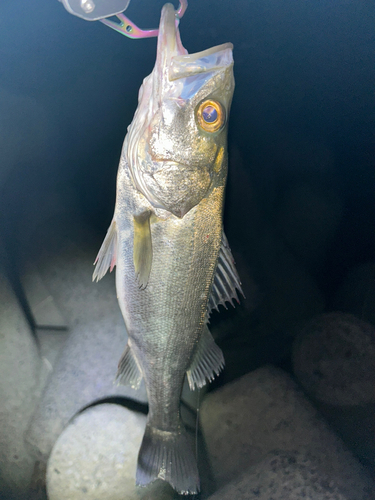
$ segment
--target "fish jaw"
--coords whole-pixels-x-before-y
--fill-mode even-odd
[[[214,167],[218,153],[226,144],[227,128],[230,106],[234,88],[232,44],[226,44],[195,54],[188,54],[182,45],[173,6],[166,3],[162,12],[159,33],[156,62],[153,72],[144,81],[139,93],[139,103],[133,121],[129,127],[123,150],[135,187],[156,210],[165,210],[181,218],[202,200],[214,186],[221,183],[226,172],[216,172]],[[224,115],[223,125],[218,131],[208,132],[198,124],[197,109],[204,100],[213,100],[219,103]]]

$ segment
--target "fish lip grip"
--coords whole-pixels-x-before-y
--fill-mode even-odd
[[[130,0],[59,0],[68,12],[85,20],[92,21],[100,20],[103,24],[128,37],[134,39],[142,38],[157,37],[159,30],[157,29],[144,30],[140,28],[122,13],[128,8]],[[176,14],[176,23],[181,19],[185,12],[188,4],[188,0],[180,0],[180,4]],[[105,18],[116,16],[120,22],[118,24]]]
[[[131,0],[59,0],[68,12],[85,20],[92,21],[101,20],[101,19],[119,14],[126,10]]]

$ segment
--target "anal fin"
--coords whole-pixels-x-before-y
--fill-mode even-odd
[[[134,232],[133,255],[133,259],[137,282],[140,288],[142,289],[146,288],[148,281],[152,263],[152,244],[150,224],[150,220],[151,212],[144,212],[143,214],[133,217],[134,221]]]
[[[94,263],[95,267],[92,279],[94,281],[99,281],[106,273],[109,268],[111,272],[116,264],[117,256],[117,232],[116,223],[113,219],[107,231],[106,236],[104,240]]]
[[[117,374],[115,379],[119,384],[124,385],[128,385],[134,389],[138,389],[142,380],[142,375],[140,370],[129,345],[127,345],[119,361]]]
[[[223,354],[221,350],[215,342],[207,326],[205,327],[200,340],[198,344],[190,367],[186,372],[190,389],[193,390],[197,387],[200,388],[204,386],[208,382],[212,381],[220,372],[223,368],[225,363]]]

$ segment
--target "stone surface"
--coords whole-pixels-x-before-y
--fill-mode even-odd
[[[363,320],[368,321],[375,326],[375,262],[367,262],[351,269],[336,293],[334,300],[334,309],[353,314]]]
[[[202,431],[205,439],[214,477],[218,488],[237,478],[247,469],[261,461],[266,455],[276,449],[285,452],[298,452],[314,456],[328,477],[333,480],[351,500],[369,500],[375,492],[373,482],[366,471],[345,447],[342,442],[331,430],[304,396],[290,377],[283,371],[273,367],[263,367],[231,383],[208,395],[202,405],[201,414]]]
[[[34,337],[8,281],[4,274],[0,270],[0,498],[9,499],[25,499],[34,464],[33,460],[24,444],[24,434],[34,409],[34,398],[38,384],[40,367],[41,362],[36,342]]]
[[[208,499],[211,500],[227,500],[231,499],[242,500],[299,500],[303,499],[310,500],[351,500],[338,486],[334,481],[328,478],[318,461],[312,457],[300,453],[274,451],[268,454],[265,459],[248,470],[237,480],[224,487]]]
[[[375,327],[349,314],[339,313],[330,313],[318,316],[307,324],[296,339],[293,350],[293,368],[296,376],[306,392],[312,397],[319,409],[336,429],[355,453],[362,459],[375,466]]]
[[[36,326],[38,328],[67,329],[67,324],[65,320],[62,316],[52,296],[45,286],[39,274],[35,268],[31,267],[23,273],[22,285]]]
[[[69,335],[68,330],[42,329],[36,329],[35,332],[38,344],[42,362],[40,372],[38,389],[36,395],[36,402],[38,402],[42,396],[48,382],[53,373],[61,352]]]
[[[334,405],[357,405],[375,402],[375,327],[349,314],[337,313],[329,313],[320,315],[308,322],[296,340],[293,349],[293,365],[294,373],[305,390],[317,400]]]
[[[171,487],[162,481],[157,481],[145,488],[136,488],[135,479],[137,458],[146,423],[146,417],[114,404],[104,404],[90,408],[76,417],[58,438],[50,457],[47,470],[47,491],[49,500],[97,500],[155,500],[159,498],[165,500],[171,499],[175,496]]]

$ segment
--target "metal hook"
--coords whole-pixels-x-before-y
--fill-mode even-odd
[[[119,24],[114,22],[107,19],[101,19],[100,21],[107,26],[124,35],[130,38],[135,39],[141,38],[158,37],[159,29],[147,30],[142,30],[137,26],[128,18],[122,13],[120,13],[115,16],[120,20]],[[180,4],[179,8],[176,12],[176,19],[178,20],[182,18],[187,8],[188,4],[188,0],[179,0]]]

